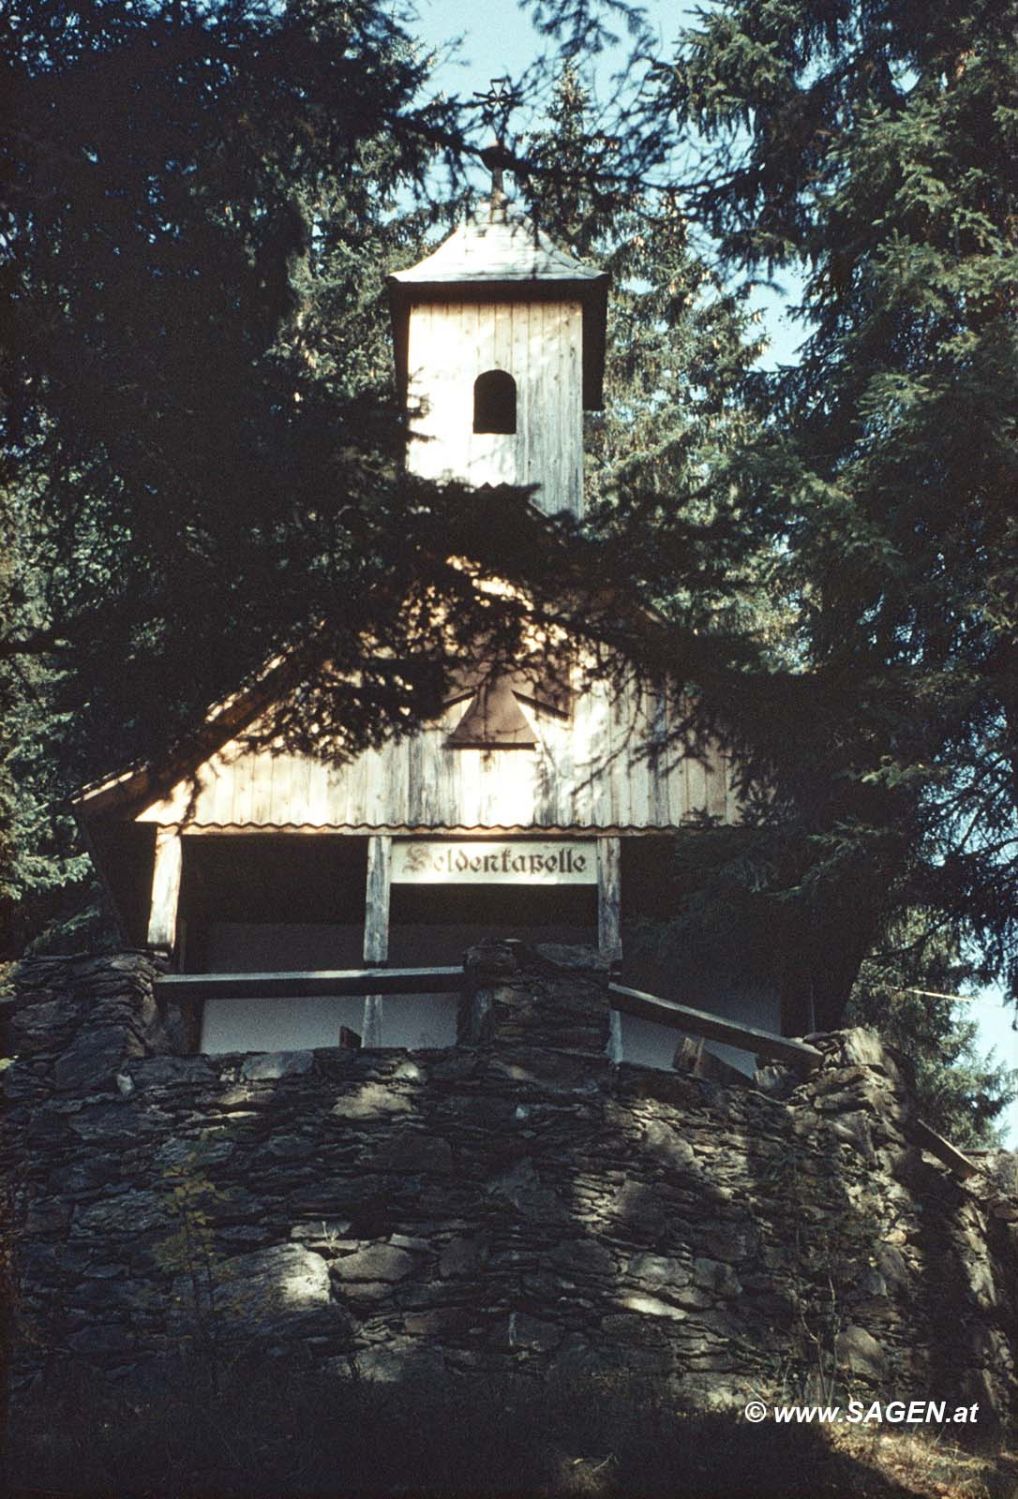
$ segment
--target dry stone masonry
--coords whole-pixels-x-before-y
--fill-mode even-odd
[[[179,1354],[254,1350],[379,1379],[505,1370],[634,1371],[709,1403],[830,1388],[880,1398],[939,1397],[1004,1417],[1015,1390],[1017,1213],[1011,1157],[962,1184],[911,1140],[913,1106],[901,1067],[869,1032],[851,1031],[815,1038],[825,1062],[807,1081],[771,1068],[745,1087],[610,1062],[607,974],[571,953],[491,944],[468,954],[459,1046],[441,1051],[338,1050],[210,1057],[180,1054],[190,1026],[154,998],[155,966],[145,954],[24,962],[12,1024],[16,1061],[5,1070],[4,1172],[11,1185],[13,1370],[16,1389],[70,1357],[122,1377]]]

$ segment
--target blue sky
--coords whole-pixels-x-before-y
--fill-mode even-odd
[[[465,98],[486,90],[492,79],[508,74],[516,81],[549,45],[531,24],[527,11],[520,4],[496,7],[481,0],[419,0],[416,33],[441,59],[435,74],[436,89]],[[762,312],[770,347],[760,362],[765,366],[795,361],[797,347],[805,335],[803,327],[785,315],[786,300],[795,299],[797,288],[794,278],[790,278],[785,294],[759,287],[750,301]],[[617,25],[622,41],[617,49],[602,53],[585,82],[592,85],[596,104],[611,103],[626,51],[624,25]],[[693,7],[661,0],[648,0],[643,9],[664,53]]]
[[[435,77],[437,89],[464,97],[486,90],[492,79],[507,74],[516,78],[539,56],[545,43],[533,28],[523,8],[510,4],[495,5],[481,0],[419,0],[415,31],[425,45],[444,56]],[[999,993],[988,991],[964,1004],[963,1013],[978,1023],[980,1048],[994,1051],[1000,1065],[1018,1066],[1018,1035],[1013,1028],[1011,1011],[1002,1004]],[[766,364],[794,362],[796,346],[803,337],[803,329],[785,316],[785,299],[778,293],[760,291],[756,298],[771,345]],[[690,8],[663,0],[651,0],[644,8],[651,24],[663,43],[673,40]],[[611,97],[613,77],[624,49],[603,55],[594,73],[595,92],[603,99]],[[1010,1144],[1018,1146],[1018,1101],[1012,1107],[1007,1120]],[[794,284],[786,289],[786,297],[795,298]]]

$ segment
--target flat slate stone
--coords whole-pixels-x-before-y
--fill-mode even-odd
[[[83,1032],[54,1064],[54,1084],[59,1091],[82,1091],[92,1088],[113,1085],[115,1075],[125,1057],[129,1055],[131,1038],[124,1027]]]
[[[232,1322],[250,1323],[256,1331],[266,1320],[277,1322],[282,1317],[328,1307],[330,1300],[330,1278],[325,1258],[301,1244],[291,1242],[260,1249],[225,1260],[219,1273],[215,1299],[216,1311]],[[189,1288],[183,1283],[182,1294],[186,1297]]]
[[[414,1254],[387,1244],[369,1246],[337,1259],[333,1264],[333,1272],[342,1280],[391,1282],[401,1280],[410,1274],[422,1262]]]
[[[276,1080],[286,1076],[301,1075],[311,1072],[314,1062],[313,1052],[305,1050],[297,1050],[254,1055],[247,1058],[241,1066],[241,1077],[248,1081]]]
[[[161,1055],[135,1060],[125,1072],[139,1089],[178,1084],[210,1085],[218,1081],[218,1075],[208,1059],[202,1055],[187,1055],[183,1056]]]

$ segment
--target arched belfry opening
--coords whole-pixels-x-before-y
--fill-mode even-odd
[[[473,432],[511,435],[517,432],[517,389],[515,379],[507,372],[500,369],[491,369],[480,374],[474,382],[473,401]]]
[[[535,506],[550,515],[566,511],[579,518],[583,512],[583,413],[602,407],[608,274],[575,259],[494,191],[491,203],[460,224],[443,244],[416,265],[389,277],[397,374],[408,417],[407,469],[426,479],[459,481],[475,487],[508,485],[532,490]]]

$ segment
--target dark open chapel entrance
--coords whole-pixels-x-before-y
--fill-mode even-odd
[[[464,950],[488,936],[519,938],[528,942],[597,945],[597,901],[595,888],[562,886],[543,887],[480,885],[466,888],[454,885],[392,886],[390,905],[389,960],[393,965],[410,967],[449,964],[461,961]]]
[[[366,959],[404,966],[457,963],[465,949],[489,934],[528,941],[596,945],[598,938],[598,895],[595,856],[590,842],[575,845],[583,852],[568,857],[565,881],[554,866],[563,845],[531,840],[484,841],[473,846],[462,840],[393,840],[387,891],[368,888],[369,837],[272,835],[198,836],[185,840],[178,940],[181,970],[195,972],[321,969],[356,967]],[[377,931],[388,927],[387,952],[364,953],[372,923]],[[415,856],[423,866],[426,848],[429,865],[415,870]],[[376,909],[387,900],[387,912]]]
[[[362,963],[367,839],[270,834],[202,837],[185,838],[178,932],[180,968],[193,972],[238,972],[346,968]]]
[[[254,973],[344,970],[373,963],[408,968],[459,965],[466,949],[486,936],[517,937],[530,943],[597,945],[604,885],[596,840],[395,838],[381,835],[274,835],[196,835],[184,839],[178,931],[179,967],[186,973]],[[296,999],[239,998],[206,1001],[194,1043],[207,1052],[301,1049],[360,1041],[374,1046],[447,1046],[455,1040],[456,1002],[450,995],[404,995],[363,999],[318,994]]]

